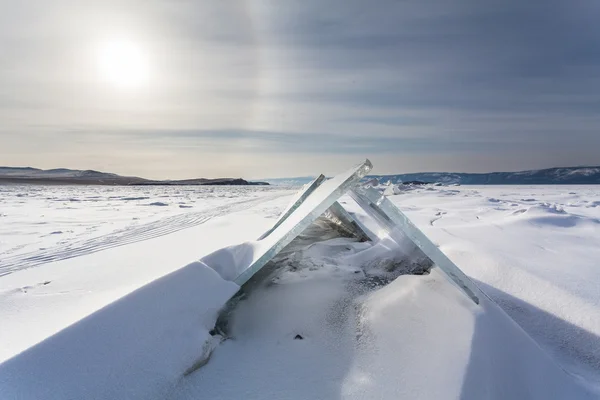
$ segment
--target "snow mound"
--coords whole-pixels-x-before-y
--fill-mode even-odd
[[[594,228],[599,226],[600,222],[596,219],[585,216],[572,214],[566,211],[561,205],[549,203],[543,203],[523,209],[519,209],[512,212],[512,215],[519,217],[522,221],[539,226],[545,226],[551,228],[559,228],[584,227]]]
[[[82,399],[86,398],[119,399],[163,399],[186,371],[209,356],[213,340],[209,332],[214,327],[219,309],[240,287],[222,279],[216,272],[203,263],[195,262],[145,286],[102,309],[0,365],[0,385],[4,399]]]
[[[238,305],[231,320],[231,338],[216,349],[210,362],[193,374],[185,377],[169,398],[182,400],[200,398],[237,399],[287,398],[292,399],[321,398],[361,399],[485,399],[589,399],[594,398],[560,369],[527,335],[494,304],[485,301],[478,307],[437,271],[425,276],[402,275],[387,286],[382,287],[350,271],[316,269],[308,267],[284,272],[288,279],[280,279],[256,291]],[[290,280],[293,272],[303,277]]]

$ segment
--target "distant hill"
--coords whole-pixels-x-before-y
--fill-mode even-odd
[[[558,184],[600,184],[600,167],[566,167],[562,168],[552,168],[546,169],[515,172],[471,173],[417,173],[390,175],[384,175],[370,176],[370,178],[377,178],[381,183],[385,183],[389,181],[393,183],[400,183],[410,181],[419,181],[433,183],[437,182],[445,184],[478,185],[508,185],[513,184],[517,185]]]
[[[415,182],[473,185],[506,185],[513,184],[517,185],[538,184],[600,184],[600,166],[592,167],[567,167],[515,172],[471,173],[430,172],[386,175],[372,175],[365,177],[365,181],[375,178],[382,183],[390,182],[396,184],[400,183]],[[273,185],[279,185],[300,186],[311,181],[314,177],[297,177],[295,178],[287,178],[265,179],[265,181]]]
[[[0,167],[0,184],[18,183],[27,184],[75,184],[98,185],[269,185],[265,182],[250,182],[240,178],[230,178],[208,179],[204,178],[181,180],[151,180],[138,177],[122,176],[115,174],[102,172],[91,170],[74,170],[61,168],[57,169],[44,170],[28,167]]]

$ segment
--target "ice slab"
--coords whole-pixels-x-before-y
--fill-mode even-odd
[[[329,180],[322,175],[307,185],[297,194],[272,228],[256,241],[220,250],[200,260],[214,269],[225,279],[242,286],[296,237],[318,218],[323,215],[332,219],[342,227],[364,240],[374,240],[389,237],[404,249],[408,256],[425,260],[437,266],[461,289],[477,304],[482,293],[470,279],[398,209],[388,199],[375,189],[358,185],[360,181],[373,167],[369,160],[368,160]],[[366,229],[362,221],[355,218],[336,201],[346,193],[376,222],[380,229],[376,233],[371,229]]]
[[[361,227],[337,201],[323,214],[323,215],[348,233],[353,235],[357,238],[362,241],[372,240]],[[285,210],[281,214],[273,227],[263,234],[258,240],[262,240],[269,235],[299,207],[314,191],[318,187],[325,181],[326,177],[322,174],[307,184],[294,196]]]
[[[281,223],[267,236],[258,242],[258,246],[254,247],[252,253],[249,257],[250,261],[239,269],[240,274],[232,281],[241,286],[246,282],[271,259],[289,243],[335,203],[338,199],[354,186],[373,168],[369,159],[365,161],[346,171],[318,185],[305,197],[304,201],[300,201],[296,209],[291,212],[287,217],[282,219]]]
[[[263,234],[258,240],[262,240],[269,235],[295,211],[317,187],[321,185],[325,180],[325,176],[321,174],[311,182],[303,186],[303,187],[293,198],[286,209],[282,213],[276,222],[273,227]]]
[[[344,231],[352,235],[361,241],[368,241],[376,239],[376,237],[370,237],[359,223],[355,221],[345,208],[337,201],[322,215],[337,225]]]
[[[349,193],[352,198],[381,225],[392,239],[401,245],[405,238],[409,239],[462,290],[477,304],[479,304],[479,295],[483,293],[435,244],[412,223],[408,217],[404,214],[390,201],[380,192],[372,188],[358,187],[352,188]]]

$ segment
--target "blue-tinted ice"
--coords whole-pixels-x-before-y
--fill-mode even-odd
[[[305,187],[297,194],[272,228],[263,235],[259,240],[220,250],[205,257],[201,260],[214,269],[226,280],[230,280],[241,286],[253,276],[288,244],[318,218],[324,214],[350,231],[363,240],[375,240],[382,236],[387,236],[403,247],[408,244],[413,248],[406,254],[410,256],[416,251],[421,259],[429,258],[430,263],[437,266],[461,289],[477,304],[482,293],[472,281],[395,206],[384,195],[372,188],[367,188],[359,185],[360,180],[373,168],[369,160],[364,162],[345,172],[327,180],[321,175]],[[336,201],[347,192],[379,228],[379,233],[367,229]]]
[[[479,304],[479,299],[478,295],[482,293],[470,279],[424,234],[390,201],[382,194],[378,191],[372,188],[367,188],[356,186],[349,193],[352,198],[368,213],[376,220],[393,240],[400,244],[408,238],[437,266],[460,288],[477,304]]]
[[[295,211],[318,186],[325,180],[325,176],[321,174],[311,182],[303,186],[303,188],[295,195],[290,203],[286,209],[282,213],[276,222],[273,227],[263,234],[258,240],[261,240],[268,236]]]
[[[242,271],[233,281],[240,286],[246,282],[271,259],[329,208],[343,195],[354,186],[373,168],[370,160],[365,161],[349,170],[330,179],[317,186],[286,218],[282,219],[280,223],[270,234],[259,241],[254,249],[249,262]]]

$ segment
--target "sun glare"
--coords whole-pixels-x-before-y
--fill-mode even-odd
[[[149,77],[149,70],[148,59],[141,46],[134,42],[128,40],[120,39],[106,42],[101,45],[98,51],[98,67],[100,75],[104,80],[118,88],[129,89],[138,88],[147,84]]]

